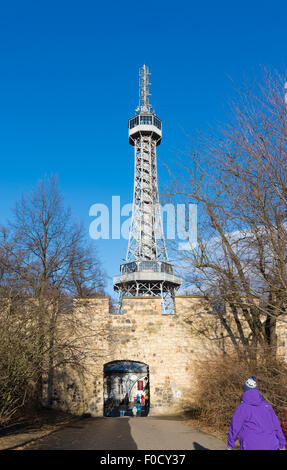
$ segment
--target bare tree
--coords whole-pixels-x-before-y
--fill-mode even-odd
[[[66,288],[72,296],[84,298],[85,297],[93,297],[99,294],[103,295],[105,283],[105,275],[99,261],[98,255],[94,246],[90,243],[85,243],[85,237],[82,232],[78,241],[74,245],[70,254],[70,267],[65,284]]]
[[[8,244],[6,230],[2,230],[2,245],[0,245],[0,267],[2,292],[5,297],[10,292],[10,299],[18,313],[30,312],[30,330],[33,334],[31,359],[33,363],[34,379],[36,383],[36,399],[40,404],[43,394],[43,380],[47,376],[48,388],[48,403],[52,401],[53,380],[55,368],[60,367],[61,363],[80,363],[81,352],[78,347],[77,339],[74,334],[74,344],[71,337],[57,334],[59,324],[69,321],[69,327],[73,332],[73,296],[92,296],[104,288],[104,277],[98,257],[89,245],[83,227],[74,222],[69,209],[65,208],[64,199],[58,188],[56,178],[52,176],[44,178],[31,193],[23,196],[16,205],[10,225],[11,239]],[[16,295],[22,301],[15,304]],[[18,325],[23,323],[18,319]]]
[[[286,200],[287,138],[286,125],[287,113],[284,98],[282,77],[265,72],[264,80],[253,89],[239,90],[237,101],[233,102],[231,123],[210,136],[201,140],[181,166],[181,177],[175,177],[171,172],[172,184],[169,197],[178,198],[185,202],[197,203],[199,210],[198,244],[196,248],[184,253],[183,260],[187,280],[216,303],[224,303],[230,305],[229,315],[224,309],[218,309],[217,314],[226,332],[236,348],[258,345],[269,348],[269,354],[275,354],[277,348],[276,327],[278,320],[286,322],[286,252],[287,230],[286,219],[287,209]]]
[[[15,270],[16,260],[20,258],[20,253],[16,257],[15,239],[11,233],[6,227],[2,227],[0,234],[0,424],[2,425],[9,421],[28,400],[33,401],[33,384],[37,379],[37,369],[34,344],[36,335],[35,324],[31,319],[33,316],[33,312],[23,307],[27,299],[27,295],[19,278]]]

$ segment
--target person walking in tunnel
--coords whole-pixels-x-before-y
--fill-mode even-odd
[[[141,416],[141,412],[142,406],[140,402],[141,401],[137,401],[136,407],[137,411],[137,416]]]
[[[123,401],[120,406],[119,408],[120,412],[120,416],[122,417],[125,416],[126,407],[124,403],[124,401]]]
[[[149,398],[147,392],[146,392],[144,397],[145,403],[145,410],[149,409],[148,408],[148,400]]]
[[[244,392],[241,398],[241,404],[236,408],[231,421],[228,434],[228,442],[227,449],[231,450],[234,446],[238,437],[240,445],[240,450],[285,450],[286,440],[281,428],[280,422],[271,405],[263,399],[257,388],[256,376],[251,376],[245,382],[243,388]]]
[[[133,416],[136,417],[137,413],[137,408],[135,404],[134,407],[132,409]]]
[[[148,396],[146,392],[144,396],[144,401],[143,406],[142,408],[144,412],[143,415],[144,416],[148,416],[149,407]]]

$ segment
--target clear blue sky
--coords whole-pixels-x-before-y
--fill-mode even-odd
[[[206,131],[209,125],[224,120],[226,104],[233,95],[233,79],[237,84],[256,75],[261,66],[286,71],[287,2],[283,0],[199,1],[189,0],[144,2],[80,0],[16,1],[1,2],[0,14],[0,223],[4,224],[22,190],[29,191],[43,175],[53,173],[58,175],[60,186],[73,212],[88,228],[90,223],[89,208],[93,203],[104,203],[110,206],[112,195],[120,195],[123,203],[131,202],[133,185],[133,149],[128,145],[127,120],[133,113],[138,101],[138,67],[144,63],[150,66],[152,74],[152,104],[163,123],[163,140],[158,152],[160,181],[165,182],[167,176],[161,162],[175,160],[177,150],[183,150],[188,144],[185,132]],[[109,276],[116,275],[127,248],[126,240],[97,241],[102,261]],[[109,280],[109,293],[113,291]]]

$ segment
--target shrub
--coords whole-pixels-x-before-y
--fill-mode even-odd
[[[272,405],[282,423],[283,423],[287,407],[287,364],[283,361],[268,357],[267,353],[262,355],[256,360],[250,360],[250,357],[245,356],[239,357],[235,354],[227,355],[214,355],[204,358],[196,363],[196,368],[197,382],[196,401],[201,411],[199,419],[203,424],[208,426],[215,431],[222,433],[227,433],[232,416],[236,407],[240,404],[240,400],[243,392],[243,385],[247,378],[252,375],[257,375],[257,380],[258,388],[264,399]]]

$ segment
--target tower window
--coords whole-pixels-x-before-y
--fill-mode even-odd
[[[157,128],[161,130],[161,122],[158,118],[154,116],[154,124]]]
[[[131,129],[139,124],[139,117],[137,116],[129,120],[129,128]]]
[[[152,116],[140,116],[140,122],[141,124],[152,125]]]

